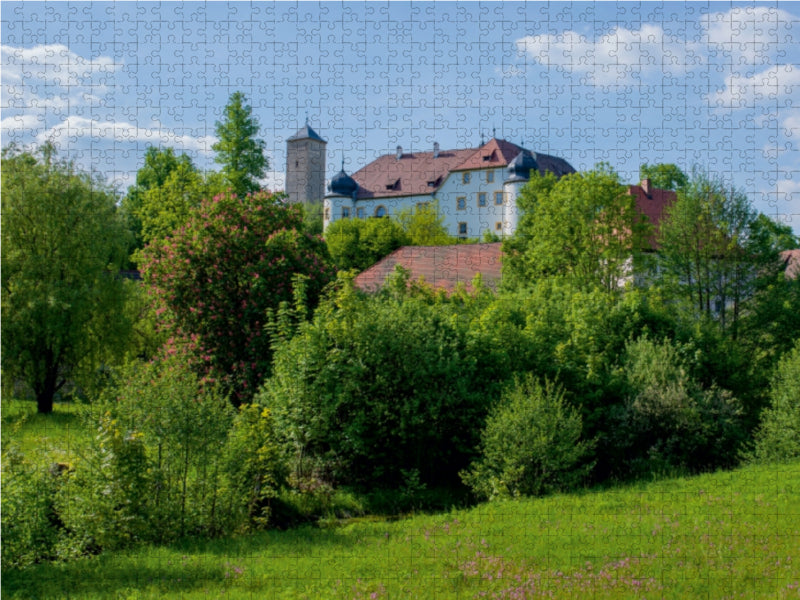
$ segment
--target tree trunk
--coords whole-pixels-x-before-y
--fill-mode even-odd
[[[62,387],[64,381],[58,382],[58,366],[54,363],[52,350],[49,349],[45,351],[46,368],[44,377],[34,389],[36,396],[38,413],[45,414],[51,413],[53,409],[54,397],[55,393]]]

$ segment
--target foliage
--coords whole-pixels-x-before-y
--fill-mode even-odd
[[[762,413],[762,420],[755,436],[755,448],[752,456],[757,460],[764,463],[793,460],[800,457],[800,341],[798,341],[793,350],[781,359],[774,372],[770,387],[770,406]]]
[[[293,302],[299,276],[305,276],[304,290],[308,307],[314,306],[321,291],[333,274],[324,241],[304,232],[301,206],[286,204],[283,196],[258,192],[247,197],[224,194],[206,201],[192,211],[186,225],[178,229],[171,238],[152,244],[144,250],[143,277],[151,286],[166,326],[175,343],[190,342],[194,347],[199,367],[205,375],[218,379],[230,387],[236,401],[247,401],[269,372],[272,353],[270,339],[264,330],[270,311],[276,311],[281,302]]]
[[[759,219],[744,192],[728,186],[721,178],[707,175],[695,167],[687,185],[679,190],[676,202],[668,208],[666,216],[661,223],[658,241],[661,249],[659,256],[660,277],[672,294],[690,301],[696,314],[716,320],[723,331],[728,331],[732,337],[737,338],[739,320],[744,304],[752,295],[759,276],[765,276],[764,269],[772,262],[771,275],[777,266],[778,250],[771,242],[776,239],[763,219]]]
[[[54,559],[57,555],[57,548],[61,535],[53,504],[53,499],[59,485],[58,476],[48,470],[47,466],[31,464],[13,444],[10,448],[4,443],[2,462],[2,546],[2,564],[4,575],[7,568],[21,568],[37,562]]]
[[[252,107],[247,105],[245,96],[240,92],[234,92],[224,110],[224,120],[216,123],[216,134],[219,140],[211,147],[216,153],[215,161],[223,167],[221,173],[233,194],[241,196],[255,192],[260,189],[259,179],[263,178],[269,165],[265,152],[265,141],[256,138],[259,130],[258,120],[252,114]]]
[[[640,166],[640,180],[650,179],[652,188],[668,190],[677,190],[686,186],[688,182],[688,178],[684,172],[674,164],[670,163],[663,163],[651,165],[645,163]]]
[[[168,176],[182,164],[191,162],[188,156],[184,154],[177,158],[173,148],[167,147],[162,149],[154,146],[148,146],[145,152],[144,163],[137,173],[135,185],[130,186],[127,193],[121,202],[121,213],[128,229],[132,235],[130,253],[142,248],[146,242],[142,234],[143,225],[140,213],[142,208],[144,194],[148,191],[161,187],[165,182]]]
[[[270,411],[253,404],[240,406],[227,440],[224,452],[224,470],[230,481],[230,495],[234,501],[232,508],[237,508],[242,513],[234,518],[234,522],[240,523],[247,529],[252,524],[258,527],[265,527],[270,517],[270,501],[276,497],[279,480],[278,472],[280,461],[279,450],[276,442]]]
[[[343,270],[355,269],[360,271],[369,267],[398,248],[408,244],[409,238],[398,222],[387,218],[375,218],[371,219],[341,219],[332,223],[325,232],[325,237],[329,252],[338,269]]]
[[[182,159],[167,176],[164,182],[141,193],[141,205],[136,213],[141,223],[141,236],[144,246],[156,239],[162,239],[172,234],[179,227],[186,223],[192,209],[196,208],[207,195],[208,190],[202,175],[185,155],[181,155]]]
[[[80,384],[81,375],[92,372],[108,361],[125,345],[130,325],[124,318],[125,288],[118,274],[125,257],[126,235],[115,206],[115,198],[108,188],[89,174],[78,172],[71,163],[55,159],[53,146],[45,145],[39,158],[11,147],[2,152],[2,363],[5,376],[28,384],[35,394],[40,412],[51,412],[55,395],[71,379]]]
[[[534,172],[529,182],[523,188],[517,201],[517,207],[521,214],[515,234],[504,241],[504,277],[511,286],[528,283],[554,275],[566,275],[583,287],[599,286],[609,291],[619,288],[638,259],[647,237],[648,226],[639,219],[634,197],[628,194],[617,174],[606,165],[600,164],[592,171],[567,175],[558,179],[551,173],[542,176]]]
[[[397,216],[398,221],[406,234],[408,241],[408,245],[419,246],[429,246],[448,245],[460,243],[460,239],[449,235],[444,224],[444,215],[440,213],[438,202],[402,210]]]
[[[676,347],[670,341],[656,342],[645,336],[626,345],[621,367],[624,401],[617,423],[611,432],[622,461],[634,475],[667,472],[673,469],[699,471],[735,464],[738,449],[744,438],[741,403],[724,390],[714,387],[703,389],[690,377]]]
[[[96,411],[89,424],[98,433],[56,496],[57,513],[69,535],[69,555],[126,547],[139,542],[165,543],[188,535],[213,535],[265,526],[269,517],[269,500],[275,496],[280,470],[270,414],[258,407],[242,406],[237,416],[217,386],[201,384],[188,365],[187,356],[162,356],[148,364],[132,364],[121,376],[116,389]]]
[[[389,519],[383,517],[328,521],[324,527],[309,527],[161,546],[148,546],[64,564],[40,564],[24,570],[3,570],[2,595],[9,600],[64,597],[66,589],[73,600],[107,597],[132,597],[199,600],[219,596],[232,600],[271,598],[431,598],[450,600],[475,597],[518,598],[591,598],[595,600],[653,597],[675,600],[687,598],[719,598],[739,594],[760,598],[796,598],[798,582],[796,524],[797,489],[800,484],[800,461],[786,465],[752,466],[739,470],[536,498],[492,502],[467,509]]]
[[[339,291],[317,309],[313,322],[301,326],[295,337],[277,348],[273,375],[266,383],[258,402],[272,409],[276,423],[289,448],[294,465],[302,464],[304,457],[321,460],[326,471],[321,478],[334,483],[380,486],[400,486],[403,471],[418,470],[421,483],[450,480],[472,454],[494,389],[506,375],[495,355],[468,331],[468,321],[457,311],[458,301],[440,302],[421,296],[395,296],[400,290],[391,289],[378,296],[363,296],[353,289],[351,280],[341,278]]]
[[[491,499],[499,497],[536,495],[575,488],[592,468],[584,462],[592,449],[592,443],[581,440],[582,426],[580,414],[565,402],[563,389],[546,380],[543,385],[529,373],[525,378],[518,379],[489,416],[481,440],[481,456],[473,465],[470,471],[462,473],[462,477],[478,496]]]

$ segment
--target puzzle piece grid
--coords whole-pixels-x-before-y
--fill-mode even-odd
[[[267,144],[271,170],[264,185],[277,190],[285,187],[286,141],[307,120],[328,140],[326,180],[343,167],[351,173],[400,145],[409,152],[430,150],[435,142],[448,149],[477,148],[483,138],[496,137],[536,151],[567,159],[578,171],[606,161],[630,183],[637,183],[640,163],[673,162],[688,170],[695,164],[723,175],[750,194],[757,208],[800,232],[800,44],[800,8],[794,4],[620,3],[312,3],[2,3],[2,143],[35,144],[49,139],[83,167],[104,174],[124,191],[133,182],[147,145],[169,145],[190,154],[199,165],[213,169],[214,124],[231,92],[243,90],[253,107]]]

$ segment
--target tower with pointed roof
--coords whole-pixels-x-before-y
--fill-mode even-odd
[[[305,125],[287,140],[286,190],[290,202],[302,202],[309,209],[321,210],[321,205],[325,192],[326,152],[327,142],[314,131],[306,120]]]

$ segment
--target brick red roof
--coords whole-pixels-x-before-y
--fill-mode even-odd
[[[462,171],[506,167],[524,148],[504,140],[493,138],[479,148],[440,151],[437,158],[430,152],[403,153],[399,159],[396,154],[383,155],[354,173],[352,177],[359,185],[357,199],[383,198],[430,194],[438,189],[451,171]],[[575,171],[565,160],[559,158],[537,153],[535,157],[541,173],[552,171],[559,175]]]
[[[649,222],[654,228],[654,234],[648,239],[649,245],[652,249],[657,249],[658,246],[656,242],[661,222],[666,215],[666,208],[677,200],[677,195],[675,191],[652,188],[648,180],[644,180],[641,185],[630,185],[628,188],[628,193],[634,196],[638,210],[647,217]]]
[[[400,265],[411,272],[411,281],[424,277],[425,282],[449,292],[453,291],[457,282],[464,282],[468,290],[472,289],[471,282],[477,273],[482,273],[483,282],[487,287],[496,288],[501,276],[501,242],[488,244],[473,244],[438,246],[406,246],[400,248],[357,276],[354,284],[363,291],[376,291],[382,287],[388,275],[394,272],[395,265]]]
[[[793,249],[780,252],[780,256],[786,266],[784,273],[787,279],[797,279],[800,275],[800,249]]]

